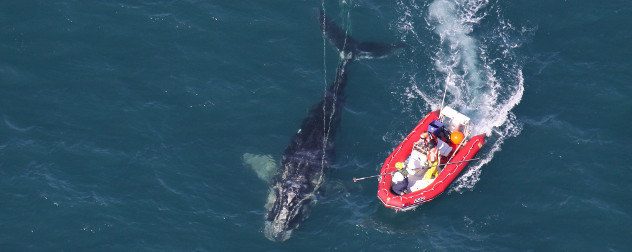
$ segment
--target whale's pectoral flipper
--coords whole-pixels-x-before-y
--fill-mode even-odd
[[[357,59],[364,59],[381,58],[389,55],[396,51],[405,47],[405,44],[394,44],[370,42],[358,42],[332,20],[326,17],[324,12],[321,8],[319,18],[321,31],[322,30],[332,45],[333,45],[340,51],[346,54],[351,53],[351,57]]]
[[[274,175],[275,175],[277,171],[277,167],[276,163],[271,155],[260,155],[248,153],[244,153],[242,157],[242,161],[250,166],[255,172],[259,178],[265,181],[269,182]]]

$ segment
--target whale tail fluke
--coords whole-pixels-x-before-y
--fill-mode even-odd
[[[350,53],[350,57],[354,59],[365,59],[380,58],[388,56],[400,49],[405,48],[405,44],[394,44],[370,42],[358,42],[332,20],[326,17],[324,11],[320,8],[319,15],[319,20],[321,29],[332,45],[336,47],[339,51],[343,52],[346,58]]]

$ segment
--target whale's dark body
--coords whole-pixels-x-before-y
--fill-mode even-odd
[[[297,133],[292,137],[289,145],[283,153],[281,164],[278,174],[273,178],[268,204],[269,208],[265,218],[265,226],[264,233],[267,238],[273,241],[284,241],[289,239],[293,230],[297,228],[302,221],[307,218],[310,206],[314,201],[315,194],[322,183],[327,169],[333,160],[334,154],[334,142],[340,119],[340,111],[345,99],[343,91],[347,83],[347,67],[355,59],[381,57],[387,55],[400,46],[374,43],[359,43],[349,36],[330,19],[325,18],[324,14],[321,10],[320,15],[321,30],[323,30],[330,42],[344,54],[337,68],[335,79],[324,95],[323,100],[312,107]]]

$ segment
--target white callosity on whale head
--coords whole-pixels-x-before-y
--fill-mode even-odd
[[[282,242],[290,238],[292,233],[308,215],[307,211],[309,206],[313,201],[313,192],[305,192],[305,188],[301,188],[299,181],[288,180],[281,184],[276,184],[270,191],[269,201],[267,205],[268,211],[265,224],[264,233],[267,238],[273,241]]]

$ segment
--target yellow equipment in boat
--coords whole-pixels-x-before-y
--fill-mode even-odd
[[[435,162],[431,168],[425,173],[424,178],[425,179],[432,179],[434,175],[435,179],[438,175],[438,173],[437,166],[438,162]]]

